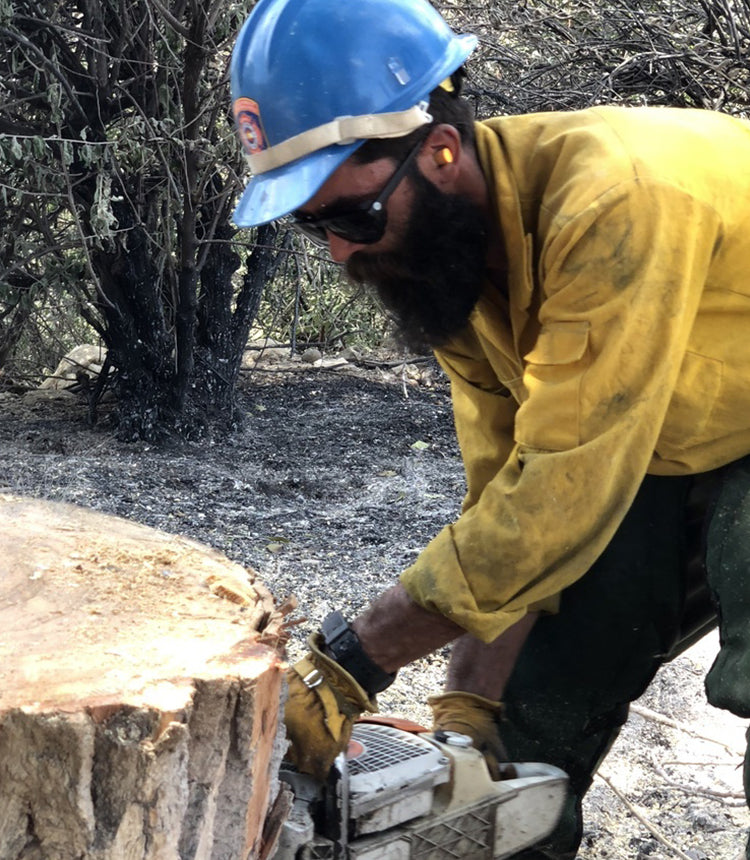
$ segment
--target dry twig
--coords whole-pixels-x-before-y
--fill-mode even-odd
[[[722,791],[683,784],[672,778],[666,771],[663,765],[658,762],[655,757],[651,757],[651,763],[654,770],[657,774],[669,787],[677,790],[687,795],[698,796],[718,800],[728,806],[744,806],[746,802],[744,793],[729,789]],[[696,763],[701,766],[716,766],[723,763]],[[677,762],[671,762],[676,766],[685,766],[689,763]]]
[[[692,860],[692,858],[668,840],[661,830],[652,823],[648,818],[638,811],[635,807],[610,780],[607,776],[599,772],[596,776],[602,780],[635,818],[653,835],[656,840],[681,860]]]
[[[696,732],[694,728],[684,723],[681,723],[641,705],[633,704],[630,707],[630,712],[637,714],[644,718],[676,729],[698,739],[703,740],[717,745],[727,751],[730,755],[744,757],[744,751],[729,747],[723,741]]]

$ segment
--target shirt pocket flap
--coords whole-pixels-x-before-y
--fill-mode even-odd
[[[525,357],[524,383],[529,396],[521,405],[516,416],[515,436],[521,446],[537,450],[554,451],[570,450],[580,444],[580,389],[582,377],[589,365],[589,323],[567,323],[544,325],[538,336],[535,346]]]
[[[588,322],[564,322],[548,324],[541,329],[534,347],[525,357],[525,361],[531,364],[542,365],[563,365],[575,363],[583,358],[588,347],[589,331],[590,326]]]

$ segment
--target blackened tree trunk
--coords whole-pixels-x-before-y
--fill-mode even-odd
[[[51,7],[35,0],[19,0],[0,6],[0,135],[15,135],[5,151],[12,197],[7,202],[12,212],[27,212],[33,200],[42,217],[22,219],[24,247],[57,248],[57,288],[70,290],[84,317],[99,333],[107,347],[113,372],[110,381],[117,398],[120,436],[153,440],[174,432],[191,435],[234,422],[234,391],[246,338],[275,255],[274,230],[236,231],[230,216],[245,179],[242,155],[232,127],[227,73],[231,47],[253,0],[230,4],[215,0],[138,0],[124,5],[117,0],[80,0]]]
[[[255,248],[246,256],[239,291],[235,296],[235,308],[230,312],[233,291],[233,276],[241,267],[241,260],[228,241],[219,241],[211,246],[201,273],[198,315],[196,356],[202,384],[192,393],[197,410],[215,421],[235,421],[234,396],[250,328],[257,314],[265,284],[271,280],[280,257],[276,244],[277,228],[273,225],[264,225],[257,230]],[[229,238],[231,226],[223,225],[217,230],[218,239]]]

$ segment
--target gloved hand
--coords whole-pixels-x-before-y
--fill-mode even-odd
[[[376,703],[348,672],[322,652],[323,637],[316,633],[307,641],[311,651],[287,672],[288,694],[285,710],[285,724],[291,744],[286,757],[302,772],[311,774],[321,781],[325,779],[337,755],[345,749],[350,739],[354,721],[364,710],[373,713],[377,711]]]
[[[500,736],[498,722],[503,710],[502,703],[466,692],[455,691],[432,697],[427,700],[433,711],[433,730],[451,731],[465,734],[472,738],[474,747],[484,755],[491,778],[496,781],[509,775],[500,764],[509,760]]]

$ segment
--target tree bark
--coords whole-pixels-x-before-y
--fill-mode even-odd
[[[276,608],[268,591],[246,570],[206,546],[75,506],[0,495],[0,860],[243,860],[268,856],[270,837],[263,827],[279,797],[278,768],[285,745],[280,709],[283,687],[284,610]]]

